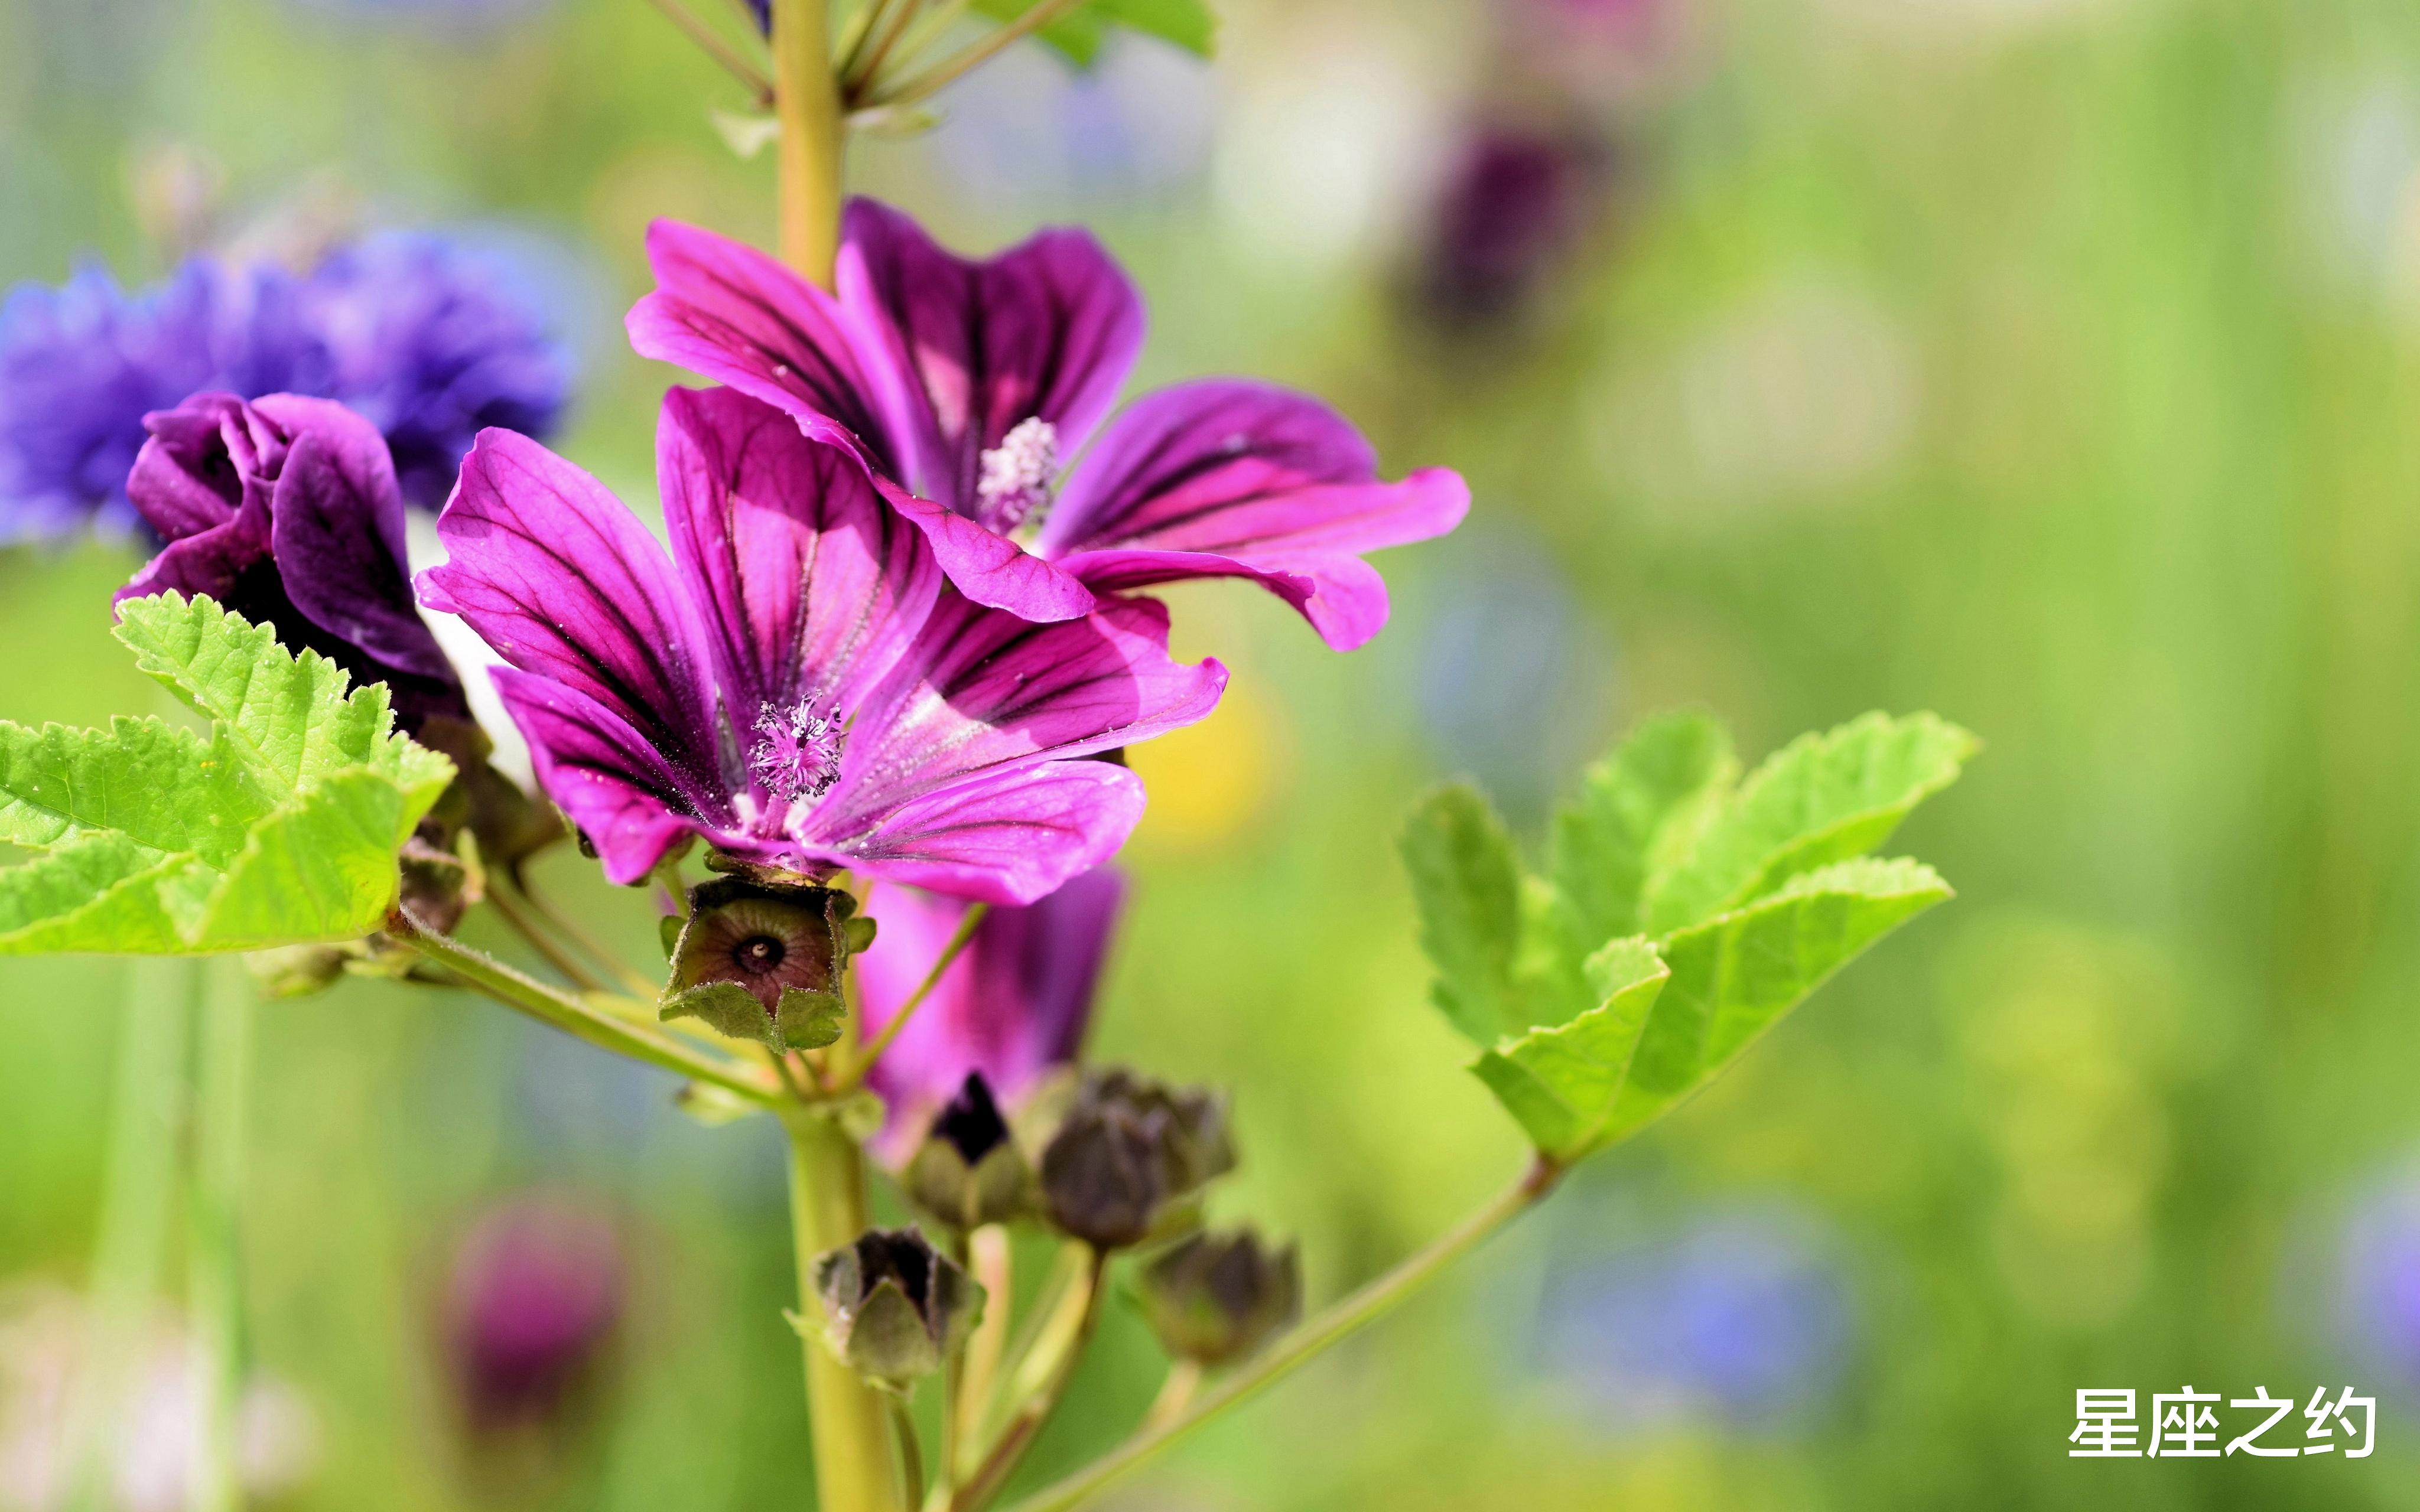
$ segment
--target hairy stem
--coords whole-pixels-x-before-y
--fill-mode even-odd
[[[237,1448],[237,1419],[243,1370],[243,1336],[239,1229],[254,1005],[250,988],[232,961],[210,964],[195,1056],[188,1300],[194,1343],[194,1402],[197,1433],[187,1504],[198,1512],[236,1512],[242,1501]]]
[[[811,1323],[802,1337],[820,1512],[906,1512],[908,1504],[894,1470],[895,1429],[882,1395],[814,1336]],[[861,1151],[833,1119],[795,1108],[785,1115],[791,1150],[790,1189],[801,1319],[811,1319],[821,1314],[812,1274],[817,1256],[855,1242],[867,1227],[865,1173]]]
[[[1144,1430],[1094,1464],[1016,1504],[1008,1512],[1064,1512],[1203,1422],[1275,1382],[1315,1355],[1391,1309],[1472,1248],[1544,1197],[1559,1180],[1562,1167],[1540,1155],[1516,1184],[1451,1230],[1384,1275],[1322,1311],[1247,1367],[1201,1398],[1191,1409],[1164,1426]]]
[[[960,924],[911,995],[896,1011],[841,1081],[844,1089],[854,1088],[904,1029],[911,1017],[938,984],[944,973],[970,943],[988,911],[988,903],[978,902],[969,907]]]
[[[769,1077],[759,1074],[548,987],[416,918],[407,907],[399,906],[389,914],[387,932],[461,980],[498,1001],[599,1046],[721,1088],[758,1104],[772,1105],[780,1101]]]
[[[832,69],[826,0],[774,0],[772,43],[775,69],[775,110],[779,124],[779,207],[780,248],[783,258],[818,285],[830,288],[838,242],[842,188],[843,116],[838,83]]]

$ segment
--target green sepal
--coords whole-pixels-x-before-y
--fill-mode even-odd
[[[683,915],[675,914],[662,916],[659,918],[659,934],[661,947],[668,961],[673,958],[677,949],[681,934],[687,924],[687,918]]]
[[[877,933],[877,921],[869,916],[844,918],[841,923],[840,938],[845,952],[851,955],[862,954],[873,947]]]
[[[778,1051],[784,1047],[775,1021],[753,994],[733,982],[715,980],[682,990],[666,998],[659,1009],[659,1018],[666,1022],[684,1017],[694,1017],[729,1038],[754,1041]]]
[[[832,1044],[841,1038],[846,1012],[845,1002],[836,995],[794,988],[783,992],[773,1019],[775,1049],[815,1050]],[[751,1003],[762,1017],[762,1011],[752,995]]]

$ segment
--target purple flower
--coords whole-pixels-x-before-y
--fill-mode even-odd
[[[460,684],[413,602],[405,555],[403,507],[387,445],[370,423],[334,401],[280,393],[248,403],[231,394],[209,392],[143,419],[150,437],[135,459],[126,485],[133,505],[166,546],[116,595],[118,600],[167,591],[210,596],[255,624],[269,623],[289,649],[313,649],[345,668],[357,683],[384,682],[405,730],[416,732],[429,717],[471,717]]]
[[[674,560],[595,479],[521,436],[483,432],[438,527],[451,560],[420,577],[423,603],[462,615],[510,665],[493,672],[499,694],[530,744],[541,786],[587,835],[614,882],[637,882],[682,836],[694,834],[740,859],[820,873],[837,868],[1001,903],[1031,902],[1109,856],[1140,816],[1141,784],[1120,765],[1078,759],[1198,720],[1215,706],[1227,674],[1215,660],[1187,668],[1168,658],[1166,610],[1149,600],[1111,600],[1085,618],[1039,626],[946,592],[933,549],[891,506],[857,455],[733,390],[668,393],[658,434],[659,472]]]
[[[238,269],[206,258],[191,259],[162,285],[130,296],[98,267],[81,270],[66,286],[20,285],[0,307],[0,543],[61,534],[95,518],[119,528],[132,523],[125,479],[145,439],[144,417],[209,390],[252,398],[281,392],[335,398],[363,412],[386,435],[407,500],[434,508],[450,489],[456,467],[480,427],[496,424],[544,436],[556,423],[568,393],[568,359],[489,261],[430,235],[390,234],[336,252],[305,278],[266,262]]]
[[[386,436],[406,499],[434,509],[446,498],[459,464],[479,431],[493,425],[542,438],[552,430],[569,396],[569,359],[494,262],[447,239],[422,233],[387,233],[336,251],[315,270],[303,290],[303,315],[326,365],[328,392],[368,417]]]
[[[1448,323],[1481,326],[1519,310],[1586,233],[1603,193],[1603,150],[1579,132],[1497,125],[1481,128],[1462,147],[1436,204],[1421,276],[1422,291],[1434,314]]]
[[[934,1115],[977,1072],[1001,1102],[1014,1103],[1048,1070],[1074,1060],[1089,1022],[1095,987],[1125,891],[1122,874],[1106,867],[1076,876],[1051,894],[1023,907],[995,906],[868,1077],[890,1109],[882,1144],[893,1160],[909,1155]],[[967,902],[882,885],[870,891],[864,907],[879,923],[874,946],[853,961],[868,1035],[877,1033],[914,992],[962,923]]]
[[[926,533],[948,578],[971,599],[1042,622],[1079,617],[1103,594],[1187,578],[1235,576],[1262,582],[1304,613],[1332,647],[1350,650],[1375,635],[1388,612],[1385,583],[1359,554],[1450,532],[1467,510],[1467,489],[1453,472],[1434,468],[1382,484],[1369,442],[1319,401],[1259,382],[1212,378],[1163,389],[1108,417],[1142,342],[1144,317],[1138,293],[1090,235],[1052,229],[985,262],[953,256],[898,211],[861,199],[846,209],[834,298],[758,252],[694,227],[659,222],[648,239],[658,286],[628,317],[632,343],[642,354],[680,363],[790,411],[808,431],[854,442],[879,473],[914,492],[893,501]]]
[[[2366,1196],[2344,1231],[2336,1265],[2335,1322],[2348,1351],[2406,1390],[2420,1389],[2420,1180],[2406,1178],[2382,1183]]]
[[[601,1213],[555,1198],[524,1196],[493,1208],[473,1228],[455,1255],[447,1288],[445,1331],[449,1365],[466,1418],[474,1428],[490,1430],[541,1422],[554,1415],[597,1366],[622,1311],[624,1269],[614,1224]]]
[[[130,296],[101,267],[84,267],[64,287],[21,285],[0,307],[0,543],[63,534],[100,514],[104,523],[122,529],[133,523],[126,491],[127,475],[146,440],[143,417],[212,386],[256,393],[311,387],[323,374],[299,322],[299,281],[271,265],[238,271],[197,259],[151,290]]]

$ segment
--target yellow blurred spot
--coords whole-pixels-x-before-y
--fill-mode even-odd
[[[1280,713],[1262,695],[1239,684],[1231,684],[1216,712],[1204,722],[1127,749],[1127,761],[1147,786],[1150,803],[1136,837],[1139,844],[1166,851],[1196,853],[1215,849],[1245,830],[1269,806],[1291,764],[1290,745]]]

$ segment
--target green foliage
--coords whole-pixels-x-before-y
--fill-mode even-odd
[[[396,853],[453,777],[452,764],[394,733],[383,686],[349,691],[345,672],[313,653],[289,656],[268,626],[254,626],[206,599],[161,595],[124,604],[116,632],[142,668],[210,722],[207,734],[153,718],[116,718],[107,732],[0,723],[0,840],[38,854],[0,872],[0,952],[201,953],[352,939],[377,930],[397,891]]]
[[[1089,67],[1095,61],[1111,27],[1121,26],[1151,36],[1207,57],[1215,45],[1217,20],[1203,0],[1089,0],[1042,26],[1034,35],[1080,67]],[[1037,0],[976,0],[975,10],[998,21],[1011,21],[1030,10]]]
[[[1630,1134],[1702,1085],[1844,964],[1899,925],[1952,894],[1936,872],[1916,861],[1869,858],[1919,800],[1951,782],[1977,745],[1972,735],[1929,714],[1896,719],[1877,714],[1785,747],[1741,784],[1728,735],[1701,716],[1672,716],[1646,722],[1585,778],[1574,801],[1556,817],[1544,876],[1523,875],[1510,837],[1482,796],[1466,784],[1440,789],[1416,810],[1402,838],[1441,1011],[1481,1052],[1472,1068],[1544,1153],[1568,1162]]]

